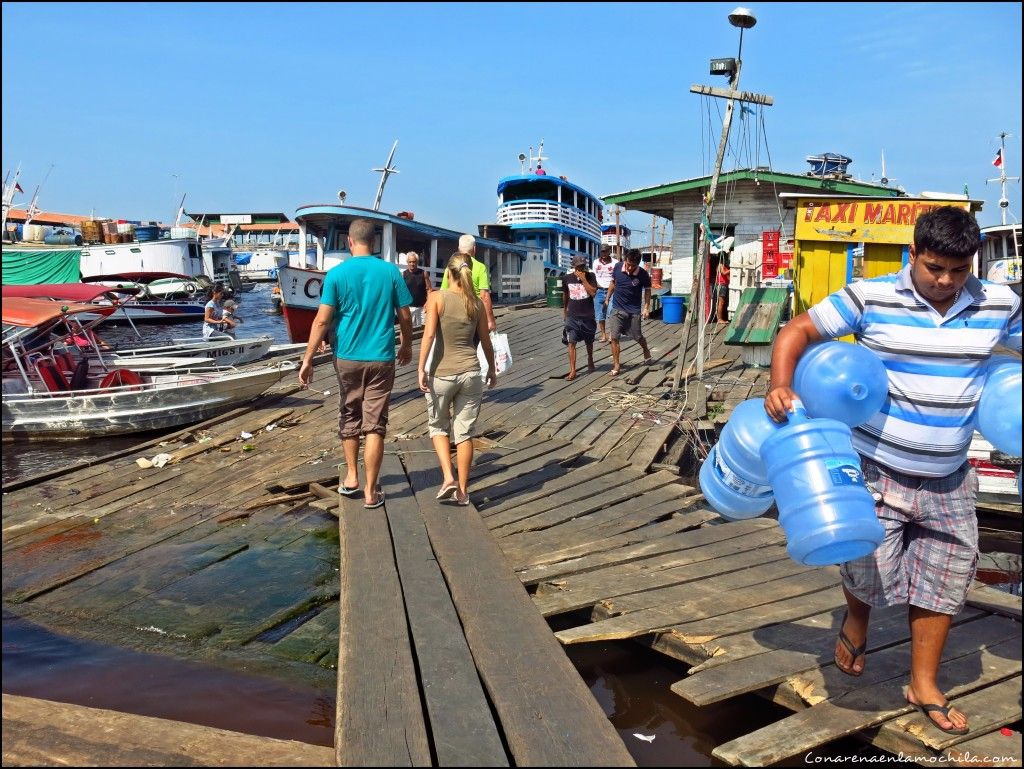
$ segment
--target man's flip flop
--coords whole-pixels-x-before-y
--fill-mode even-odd
[[[613,377],[617,376],[620,372],[619,368],[614,368],[611,370],[609,375]]]
[[[854,670],[852,665],[856,663],[857,659],[865,655],[867,646],[866,640],[861,646],[855,647],[843,630],[843,628],[848,617],[848,612],[844,612],[840,625],[839,637],[838,639],[852,658],[851,667],[847,668],[842,665],[836,655],[834,661],[837,668],[847,675],[854,677],[860,676],[863,672],[863,668],[859,672]]]
[[[373,509],[381,507],[385,501],[384,493],[378,490],[375,494],[375,500],[371,503],[364,503],[364,509]]]
[[[354,496],[360,492],[360,488],[358,486],[350,488],[341,483],[338,488],[338,493],[343,496],[350,497]]]
[[[936,728],[946,733],[954,735],[965,735],[969,733],[969,727],[951,728],[945,728],[939,725],[929,714],[934,712],[939,714],[944,718],[952,723],[949,713],[950,708],[955,706],[946,705],[928,704],[920,705],[907,700],[908,703],[914,707]]]

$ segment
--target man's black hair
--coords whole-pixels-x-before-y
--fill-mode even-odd
[[[917,220],[914,232],[915,253],[920,256],[926,251],[938,256],[957,259],[967,259],[973,257],[981,247],[980,229],[973,215],[963,209],[952,206],[942,206],[920,216]]]

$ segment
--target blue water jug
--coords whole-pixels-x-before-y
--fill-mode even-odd
[[[774,492],[779,514],[779,521],[786,535],[788,553],[795,560],[810,567],[837,564],[867,555],[875,550],[884,538],[884,528],[876,517],[874,500],[864,483],[859,457],[853,448],[850,427],[836,420],[809,418],[800,402],[795,402],[787,424],[765,440],[760,451]]]
[[[978,430],[998,450],[1012,456],[1021,456],[1022,450],[1022,366],[1020,360],[1006,356],[994,356],[988,364],[987,376],[977,410]]]
[[[731,521],[757,517],[763,514],[770,508],[774,501],[771,487],[752,483],[742,478],[721,461],[718,453],[719,445],[715,444],[699,470],[699,482],[701,490],[708,504],[725,519]]]
[[[755,517],[767,511],[774,501],[764,464],[760,455],[760,449],[765,439],[781,428],[765,412],[763,398],[742,401],[733,411],[721,434],[720,439],[701,468],[699,478],[702,491],[709,504],[726,519],[731,520]]]
[[[807,414],[812,417],[834,419],[852,427],[865,423],[881,409],[888,392],[888,377],[882,361],[872,352],[863,346],[842,342],[831,341],[816,344],[807,348],[796,366],[792,387],[802,401]]]

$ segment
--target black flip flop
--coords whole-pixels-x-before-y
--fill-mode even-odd
[[[951,728],[945,728],[939,725],[929,714],[934,712],[939,714],[952,723],[952,719],[949,716],[950,705],[925,704],[921,705],[911,702],[907,700],[908,703],[914,707],[936,728],[948,734],[957,735],[966,735],[970,731],[969,727]]]
[[[839,640],[846,650],[852,657],[851,668],[846,668],[840,663],[837,655],[834,659],[835,664],[838,669],[845,674],[854,677],[858,677],[863,674],[863,668],[859,673],[853,670],[852,665],[855,664],[858,658],[865,655],[867,646],[866,640],[861,646],[855,647],[843,630],[843,628],[848,617],[848,612],[844,612],[840,625]]]
[[[375,509],[380,507],[384,505],[385,500],[384,493],[378,490],[375,494],[374,502],[370,503],[364,503],[364,509]]]

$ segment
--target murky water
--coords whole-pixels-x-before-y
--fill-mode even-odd
[[[289,686],[279,680],[248,675],[208,665],[108,646],[57,634],[5,612],[3,618],[2,692],[210,726],[251,734],[332,746],[336,692]]]

